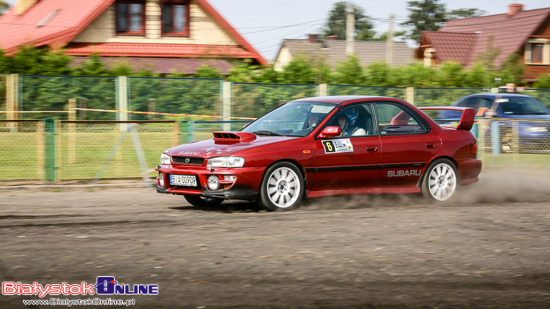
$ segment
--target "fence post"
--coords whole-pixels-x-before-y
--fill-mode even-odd
[[[156,99],[148,99],[148,112],[151,113],[155,113],[155,111]],[[148,117],[149,120],[155,120],[156,116],[157,115],[151,114],[149,114]]]
[[[519,130],[519,125],[518,120],[514,121],[512,125],[513,135],[513,157],[514,167],[518,167],[520,162],[519,153],[520,155]]]
[[[126,113],[128,110],[128,81],[126,76],[119,76],[117,79],[117,110],[121,112],[117,112],[117,120],[122,121],[128,121],[128,113]],[[120,123],[119,126],[121,132],[127,132],[128,123]]]
[[[232,83],[230,82],[223,82],[222,87],[222,96],[223,116],[226,117],[231,117],[231,97]],[[229,123],[224,123],[223,126],[223,131],[230,131],[231,129],[231,124]],[[223,118],[225,122],[225,120],[229,120],[232,118]]]
[[[53,133],[57,136],[55,139],[55,151],[56,149],[55,156],[55,168],[57,171],[56,180],[58,181],[62,180],[62,167],[63,161],[62,156],[63,158],[62,131],[62,122],[57,120],[55,122],[55,133]]]
[[[79,120],[86,120],[86,110],[83,110],[87,108],[87,99],[85,98],[79,98],[79,108],[81,108],[81,110],[79,110]]]
[[[499,88],[491,88],[491,93],[499,93]]]
[[[47,118],[42,121],[44,121],[44,143],[45,179],[46,182],[51,182],[55,181],[55,168],[56,170],[55,161],[55,153],[56,155],[55,146],[55,124],[52,118]]]
[[[318,87],[318,96],[328,96],[328,85],[326,84],[319,84]]]
[[[8,111],[6,119],[9,120],[18,120],[18,114],[14,112],[18,111],[18,74],[9,74],[6,78],[6,111]],[[17,122],[8,122],[8,126],[11,132],[17,132]]]
[[[188,140],[188,136],[189,122],[182,119],[178,119],[177,122],[177,136],[178,134],[177,141],[177,145],[183,144],[189,142]]]
[[[413,87],[407,87],[406,90],[405,97],[407,98],[404,100],[412,104],[413,105],[415,105],[415,88]]]
[[[492,154],[495,155],[500,155],[500,138],[499,125],[499,121],[494,119],[491,123],[491,134]]]
[[[479,121],[478,119],[477,131],[477,135],[478,151],[477,158],[483,161],[483,158],[485,154],[485,145],[486,121],[481,119]],[[482,163],[485,164],[485,162]]]
[[[44,170],[45,172],[45,159],[44,161],[45,153],[45,138],[44,121],[38,121],[37,126],[37,162],[38,176],[41,181],[45,184],[46,180]]]
[[[76,149],[76,140],[75,123],[69,123],[68,126],[68,163],[73,165],[76,161],[76,157],[75,155]],[[68,114],[68,121],[76,121],[76,110],[73,109],[76,107],[76,99],[69,99],[68,102],[69,113]]]
[[[188,122],[187,123],[187,141],[185,142],[191,142],[195,140],[195,121],[190,121]]]

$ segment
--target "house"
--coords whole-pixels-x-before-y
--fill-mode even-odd
[[[437,65],[447,61],[457,62],[467,67],[471,67],[479,57],[480,53],[486,53],[491,46],[495,49],[501,49],[494,63],[498,68],[513,53],[520,55],[526,68],[524,75],[525,81],[533,81],[541,75],[550,73],[550,8],[530,10],[524,10],[522,4],[512,3],[509,7],[508,13],[494,15],[451,20],[437,31],[427,31],[423,33],[420,46],[415,53],[416,59],[424,61],[425,66]]]
[[[309,34],[307,39],[285,39],[282,44],[277,55],[274,65],[274,69],[281,72],[285,66],[294,59],[298,57],[305,57],[313,61],[322,61],[328,63],[333,70],[338,62],[346,61],[347,57],[346,50],[346,40],[337,40],[335,36],[330,36],[325,40],[321,40],[317,34]],[[354,53],[359,59],[362,66],[366,66],[373,62],[385,62],[387,59],[387,41],[354,41]],[[392,65],[400,66],[408,63],[413,60],[413,49],[410,49],[405,42],[393,42],[393,54]]]
[[[64,47],[68,55],[75,56],[74,61],[79,64],[93,54],[99,54],[107,65],[121,59],[137,68],[146,68],[156,73],[192,73],[203,64],[219,68],[221,73],[227,73],[232,66],[227,60],[232,59],[250,59],[257,64],[267,64],[266,60],[205,0],[17,0],[16,5],[0,18],[0,46],[8,55],[15,53],[20,45],[30,43],[40,46],[48,45],[52,48]]]

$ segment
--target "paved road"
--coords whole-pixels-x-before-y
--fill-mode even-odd
[[[490,185],[461,192],[462,197],[451,203],[432,206],[419,199],[407,197],[376,197],[330,198],[313,201],[300,210],[288,213],[263,213],[252,204],[231,202],[211,210],[191,208],[182,197],[157,194],[143,189],[51,192],[0,192],[0,276],[3,281],[37,282],[41,284],[95,282],[96,276],[114,276],[120,284],[159,284],[159,296],[114,296],[113,299],[135,299],[136,308],[516,308],[547,308],[550,304],[550,198],[546,199],[546,188],[514,185],[509,188],[497,181],[496,186],[508,193],[494,194]],[[22,300],[33,297],[0,296],[0,308],[23,307]],[[525,193],[530,187],[529,196],[521,199],[512,191],[513,187]]]

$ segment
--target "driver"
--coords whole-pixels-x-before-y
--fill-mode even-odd
[[[366,131],[364,129],[357,127],[358,112],[353,108],[349,108],[351,109],[344,110],[342,114],[338,118],[338,123],[341,129],[341,134],[338,136],[357,136],[366,135]]]

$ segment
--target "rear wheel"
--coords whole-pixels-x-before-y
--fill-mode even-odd
[[[192,205],[196,207],[206,207],[217,206],[221,204],[224,200],[219,198],[205,197],[200,196],[196,195],[184,195],[185,199]]]
[[[456,190],[458,182],[458,173],[455,164],[447,159],[436,159],[428,168],[423,179],[421,189],[423,195],[430,200],[443,201],[450,199]]]
[[[258,203],[260,207],[272,211],[287,211],[295,209],[298,207],[303,197],[304,191],[304,182],[303,177],[299,169],[293,164],[286,162],[279,162],[270,167],[266,172],[262,181]]]

